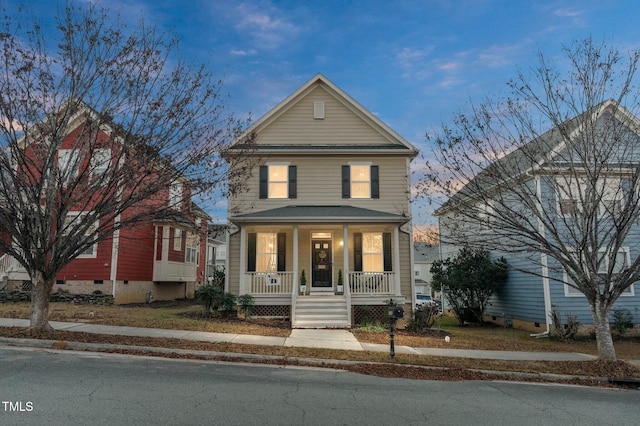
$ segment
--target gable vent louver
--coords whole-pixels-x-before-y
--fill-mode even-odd
[[[325,106],[324,102],[320,101],[318,102],[314,102],[314,119],[324,119],[325,117]]]

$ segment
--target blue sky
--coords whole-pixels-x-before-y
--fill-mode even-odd
[[[505,84],[518,68],[525,70],[535,65],[537,52],[541,51],[548,57],[560,56],[562,45],[588,36],[624,50],[640,48],[640,2],[608,0],[549,1],[491,0],[358,1],[198,0],[114,0],[101,3],[134,24],[142,17],[162,29],[172,29],[181,40],[180,56],[207,65],[214,74],[225,81],[229,107],[239,117],[252,116],[257,119],[320,71],[365,107],[420,149],[425,157],[431,156],[423,135],[449,120],[456,111],[465,110],[471,102],[506,91]],[[64,6],[64,0],[27,1],[39,15],[51,16]],[[417,222],[432,222],[429,207],[416,203],[413,213]],[[224,219],[224,209],[218,208],[210,211]],[[416,169],[424,162],[418,158],[413,162]]]

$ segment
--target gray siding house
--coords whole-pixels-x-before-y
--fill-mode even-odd
[[[230,198],[228,205],[229,234],[227,260],[226,290],[236,295],[251,294],[255,299],[254,315],[289,317],[294,328],[347,327],[373,311],[383,312],[389,299],[410,307],[414,296],[409,163],[418,153],[417,149],[319,73],[258,120],[244,134],[256,134],[255,157],[261,159],[249,179],[247,190]],[[227,159],[233,168],[233,147],[240,148],[242,136],[235,142]]]
[[[571,279],[554,256],[519,249],[517,236],[513,237],[512,250],[505,250],[505,239],[511,238],[504,224],[516,214],[520,214],[522,223],[530,222],[533,227],[544,228],[543,234],[556,245],[576,246],[579,206],[585,204],[575,179],[581,172],[574,162],[567,161],[570,155],[560,134],[578,138],[585,127],[584,123],[594,123],[598,126],[615,126],[619,141],[611,144],[619,151],[609,156],[611,163],[602,168],[600,197],[596,202],[600,211],[616,212],[619,206],[637,199],[628,189],[628,181],[640,164],[640,121],[617,103],[610,100],[560,125],[563,130],[553,129],[518,150],[512,152],[496,161],[501,170],[513,170],[513,181],[496,183],[491,172],[483,171],[437,210],[443,252],[454,254],[465,237],[476,246],[484,243],[494,257],[504,256],[510,265],[507,284],[492,299],[486,311],[486,320],[509,324],[535,332],[547,333],[551,324],[549,314],[555,308],[563,317],[574,314],[582,325],[593,325],[593,318],[587,300],[582,293],[570,285]],[[600,230],[590,233],[603,255],[597,273],[605,272],[614,258],[613,273],[623,273],[640,255],[640,222],[636,220],[630,224],[630,230],[613,256],[604,253],[611,247],[618,247],[613,239],[603,216]],[[640,284],[636,281],[619,296],[613,309],[628,309],[634,317],[634,323],[640,322]],[[497,186],[507,187],[511,184],[527,188],[539,211],[527,213],[523,199],[509,199],[509,190]],[[598,117],[591,121],[584,118],[587,113]],[[501,196],[500,203],[492,204],[491,200]],[[604,128],[598,128],[592,132],[611,131]],[[524,155],[526,149],[537,154]],[[508,226],[517,226],[513,220]]]

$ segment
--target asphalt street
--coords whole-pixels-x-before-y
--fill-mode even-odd
[[[640,391],[506,382],[442,382],[370,377],[339,370],[164,359],[124,355],[11,347],[0,347],[0,425],[41,425],[45,424],[84,425],[110,425],[119,424],[142,425],[358,425],[362,424],[441,425],[616,425],[637,424]]]

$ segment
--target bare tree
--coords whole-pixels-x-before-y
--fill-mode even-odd
[[[14,17],[4,13],[0,38],[0,220],[11,240],[0,240],[0,250],[14,257],[27,270],[32,282],[31,331],[50,331],[48,320],[49,297],[56,275],[64,266],[97,242],[111,237],[118,229],[146,221],[168,217],[192,206],[176,204],[190,198],[170,196],[172,184],[186,195],[203,198],[238,189],[224,187],[229,172],[221,158],[228,143],[243,130],[244,124],[226,112],[221,80],[214,80],[204,67],[192,67],[171,57],[177,50],[177,41],[171,34],[158,32],[144,24],[129,28],[106,10],[94,5],[76,6],[69,4],[57,20],[58,39],[46,38],[40,26],[22,9]],[[245,173],[249,168],[237,167],[235,173]]]
[[[564,49],[566,62],[552,64],[540,53],[538,66],[528,76],[521,72],[508,85],[511,94],[472,107],[470,113],[456,115],[452,125],[445,125],[440,135],[428,138],[433,142],[435,159],[421,184],[421,192],[435,200],[447,199],[436,212],[440,219],[442,242],[509,253],[513,256],[522,256],[537,264],[535,268],[525,268],[526,272],[539,275],[547,285],[560,282],[585,295],[594,321],[599,357],[609,360],[617,360],[609,326],[609,317],[613,304],[632,283],[640,279],[640,254],[634,234],[640,230],[640,124],[637,118],[639,92],[635,81],[639,52],[632,52],[627,58],[617,50],[586,39]]]

